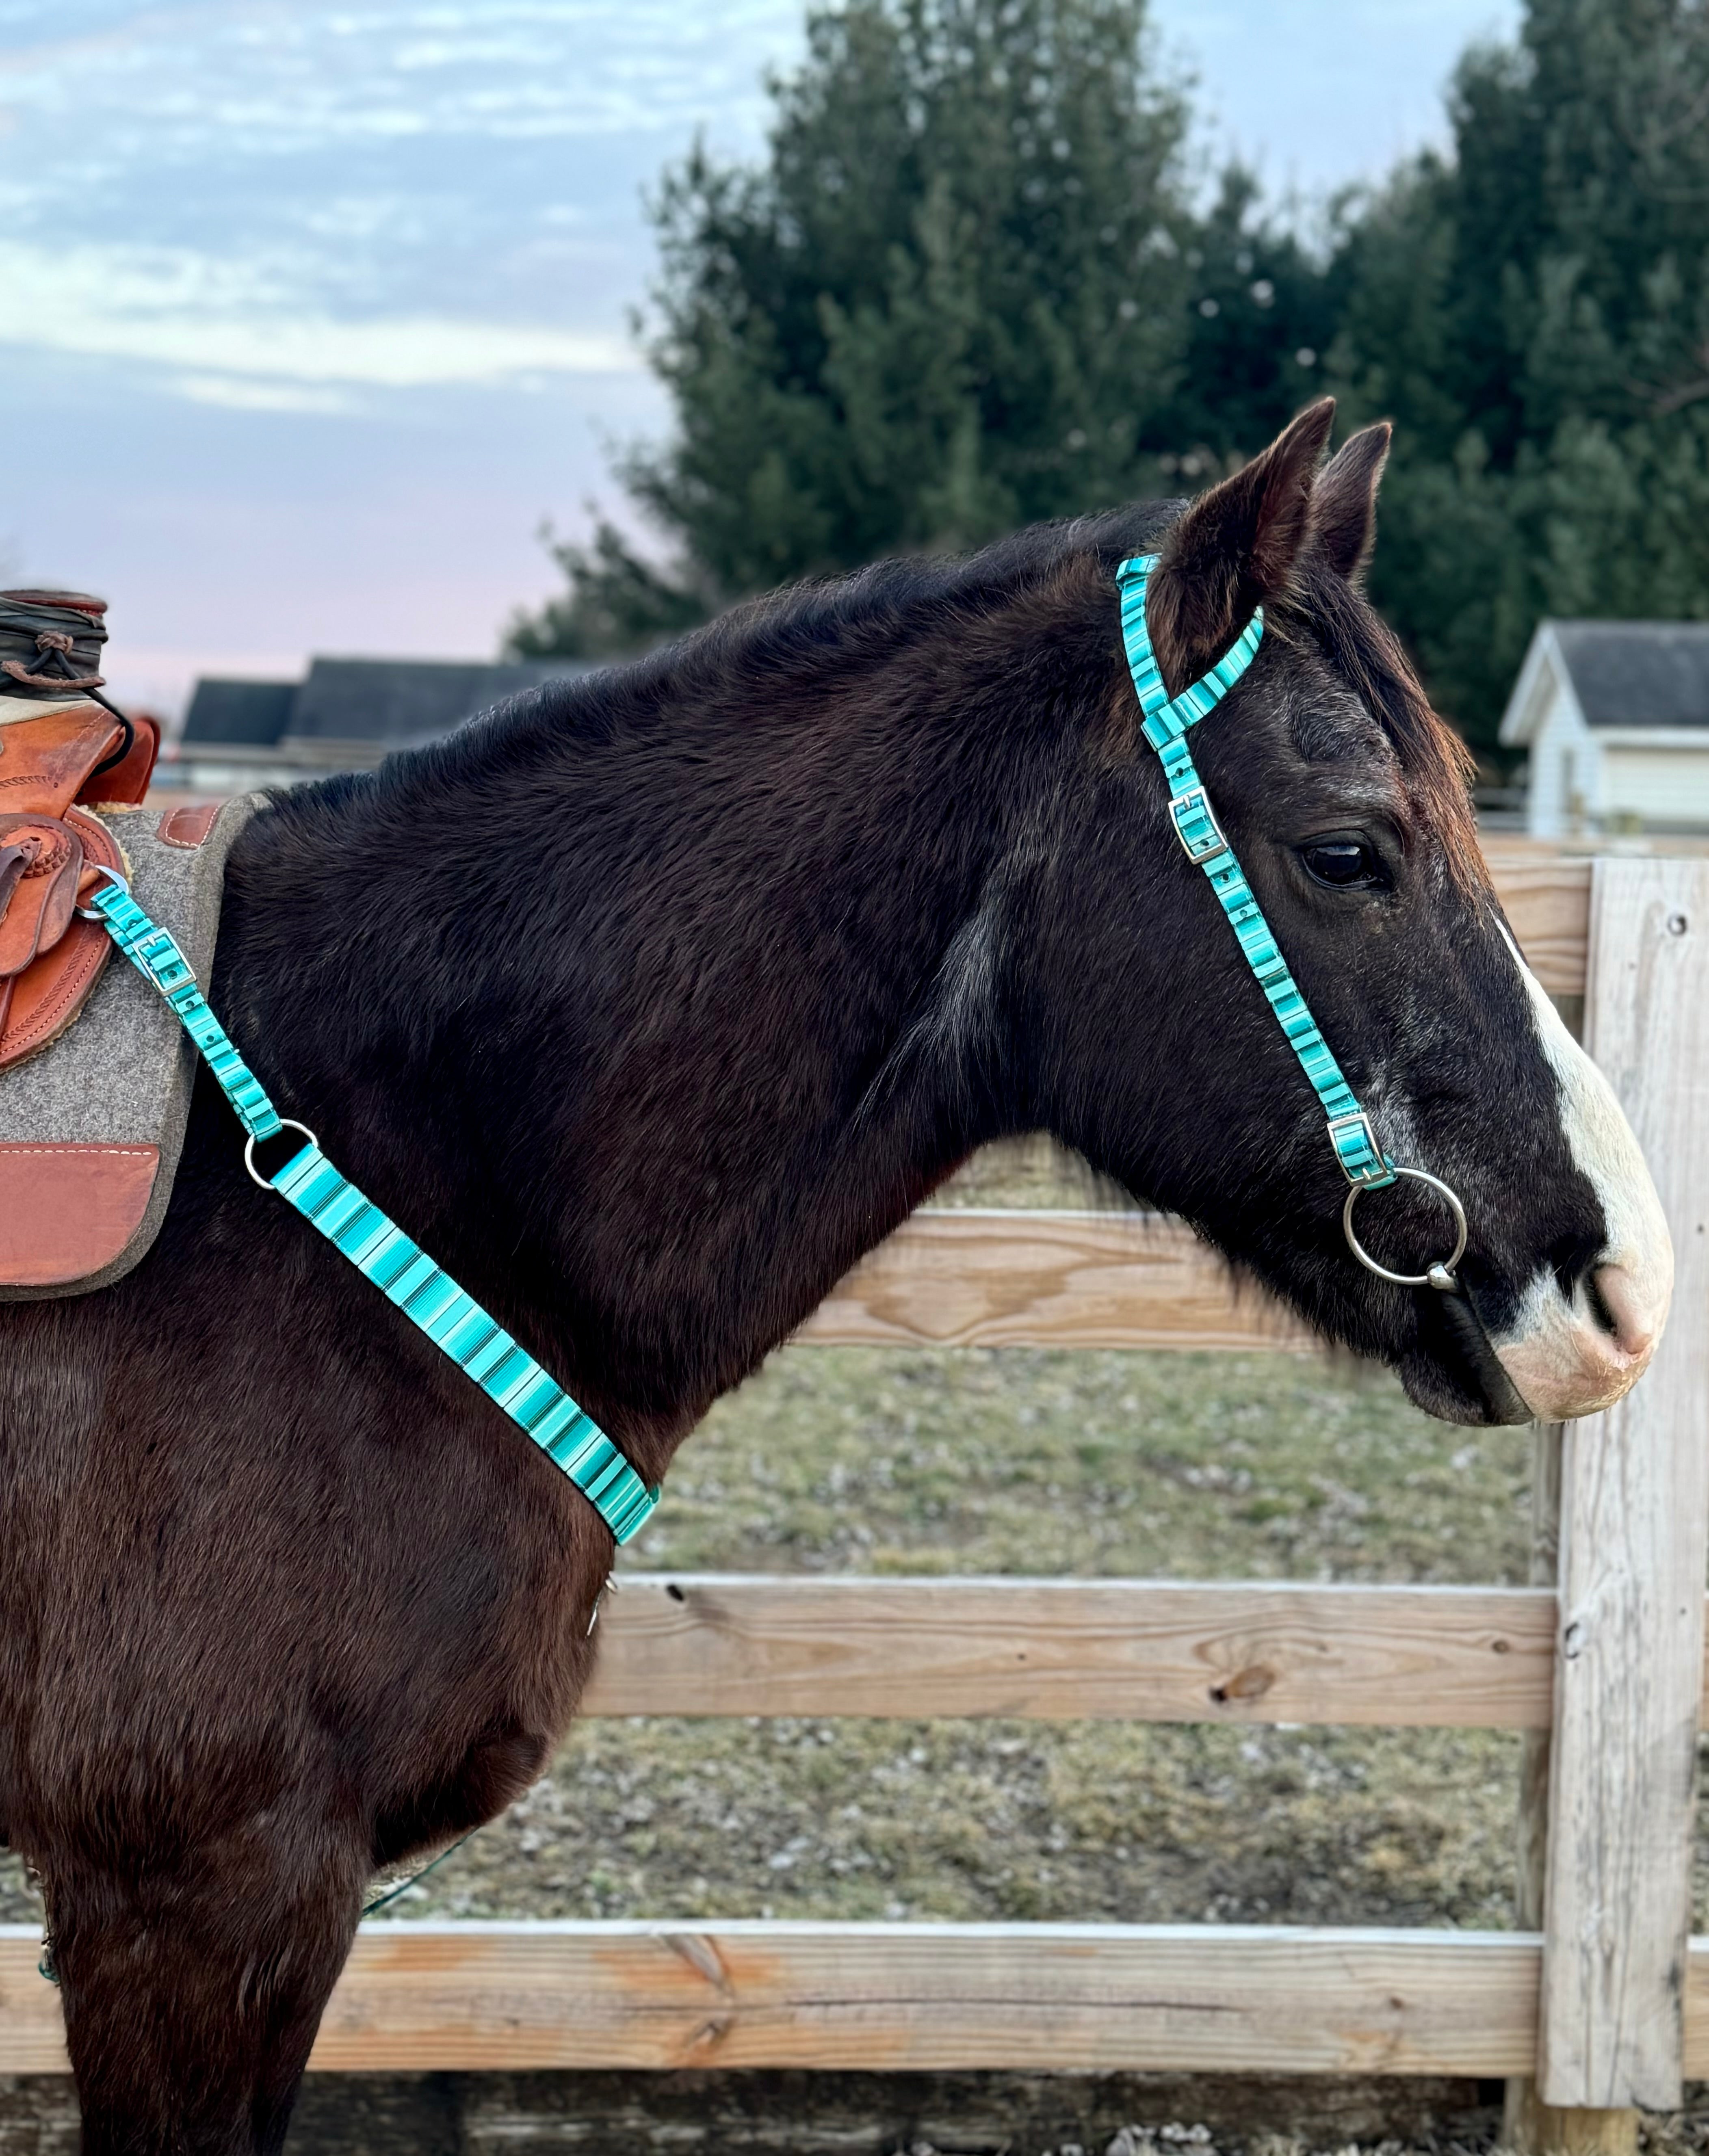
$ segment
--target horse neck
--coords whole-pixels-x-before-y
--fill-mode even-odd
[[[576,736],[572,698],[552,702],[362,783],[285,802],[234,864],[233,932],[221,949],[228,999],[264,1073],[284,1079],[280,1106],[316,1128],[326,1149],[608,1424],[654,1457],[799,1323],[852,1261],[885,1235],[972,1147],[1014,1122],[976,1034],[993,1023],[986,919],[1026,782],[977,755],[939,676],[929,712],[856,696],[818,699],[808,725],[783,714],[738,732],[692,708],[674,711],[671,728]]]

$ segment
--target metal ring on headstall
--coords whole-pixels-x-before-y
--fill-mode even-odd
[[[1458,1232],[1454,1247],[1446,1260],[1434,1264],[1422,1275],[1409,1276],[1393,1271],[1375,1261],[1359,1243],[1352,1226],[1353,1206],[1368,1185],[1356,1185],[1349,1190],[1343,1210],[1343,1225],[1346,1240],[1354,1256],[1373,1273],[1393,1283],[1407,1286],[1429,1286],[1447,1293],[1458,1292],[1458,1283],[1454,1270],[1467,1246],[1468,1231],[1465,1212],[1456,1194],[1444,1182],[1424,1170],[1398,1166],[1393,1173],[1428,1184],[1444,1199],[1453,1214]]]
[[[244,1156],[245,1167],[252,1180],[259,1187],[273,1192],[277,1186],[258,1171],[254,1163],[253,1154],[259,1138],[252,1134],[246,1142]],[[278,1130],[265,1134],[269,1139],[289,1130],[300,1131],[310,1146],[318,1149],[318,1138],[310,1127],[292,1118],[280,1118]]]

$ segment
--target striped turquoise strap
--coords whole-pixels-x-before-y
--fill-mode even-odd
[[[633,1538],[657,1507],[660,1489],[647,1486],[613,1441],[511,1337],[326,1159],[310,1139],[269,1181],[283,1196],[500,1407],[591,1502],[620,1545]],[[287,1128],[203,998],[187,962],[170,935],[151,921],[122,886],[113,882],[89,901],[124,952],[162,994],[206,1059],[252,1140],[274,1137]]]
[[[211,1068],[249,1137],[259,1140],[278,1135],[283,1125],[268,1096],[244,1061],[206,1001],[188,963],[170,934],[154,922],[121,885],[109,882],[91,901],[118,947],[165,998]]]
[[[1263,613],[1260,607],[1234,643],[1208,674],[1170,699],[1152,648],[1146,614],[1147,584],[1157,557],[1142,556],[1124,562],[1117,572],[1125,649],[1142,713],[1142,728],[1165,773],[1171,820],[1188,857],[1203,870],[1284,1033],[1324,1109],[1331,1144],[1350,1184],[1381,1188],[1395,1181],[1394,1166],[1378,1145],[1367,1113],[1348,1084],[1293,978],[1230,845],[1217,822],[1187,745],[1187,731],[1213,711],[1249,666],[1263,635]]]
[[[592,1502],[620,1544],[628,1541],[653,1513],[660,1493],[648,1487],[613,1442],[528,1353],[310,1143],[299,1151],[272,1179],[273,1186],[505,1411]]]

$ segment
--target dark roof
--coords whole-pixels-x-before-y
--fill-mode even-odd
[[[1558,621],[1552,625],[1585,720],[1591,726],[1709,727],[1709,623]]]
[[[197,683],[185,723],[185,742],[274,746],[284,739],[399,746],[439,737],[476,712],[550,679],[580,675],[593,670],[586,661],[552,660],[506,663],[316,659],[303,682],[203,679]]]
[[[585,663],[568,660],[495,664],[316,658],[296,696],[285,734],[290,739],[408,744],[441,736],[474,713],[541,681],[592,671]]]
[[[298,690],[297,683],[203,678],[197,683],[185,723],[183,740],[192,742],[216,742],[269,746],[277,742],[287,725]]]

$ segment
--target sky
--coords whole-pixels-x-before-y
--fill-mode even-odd
[[[5,413],[0,583],[59,583],[109,598],[113,692],[173,716],[198,673],[292,676],[312,654],[490,657],[515,607],[537,603],[558,582],[540,531],[582,532],[589,500],[621,506],[608,468],[613,446],[666,431],[670,415],[629,331],[652,270],[642,191],[702,132],[723,156],[754,157],[764,142],[764,71],[800,54],[803,0],[0,0],[0,410]],[[1313,201],[1445,135],[1441,90],[1469,39],[1513,33],[1520,0],[1152,0],[1164,64],[1195,77],[1207,152],[1243,154],[1273,190]]]

